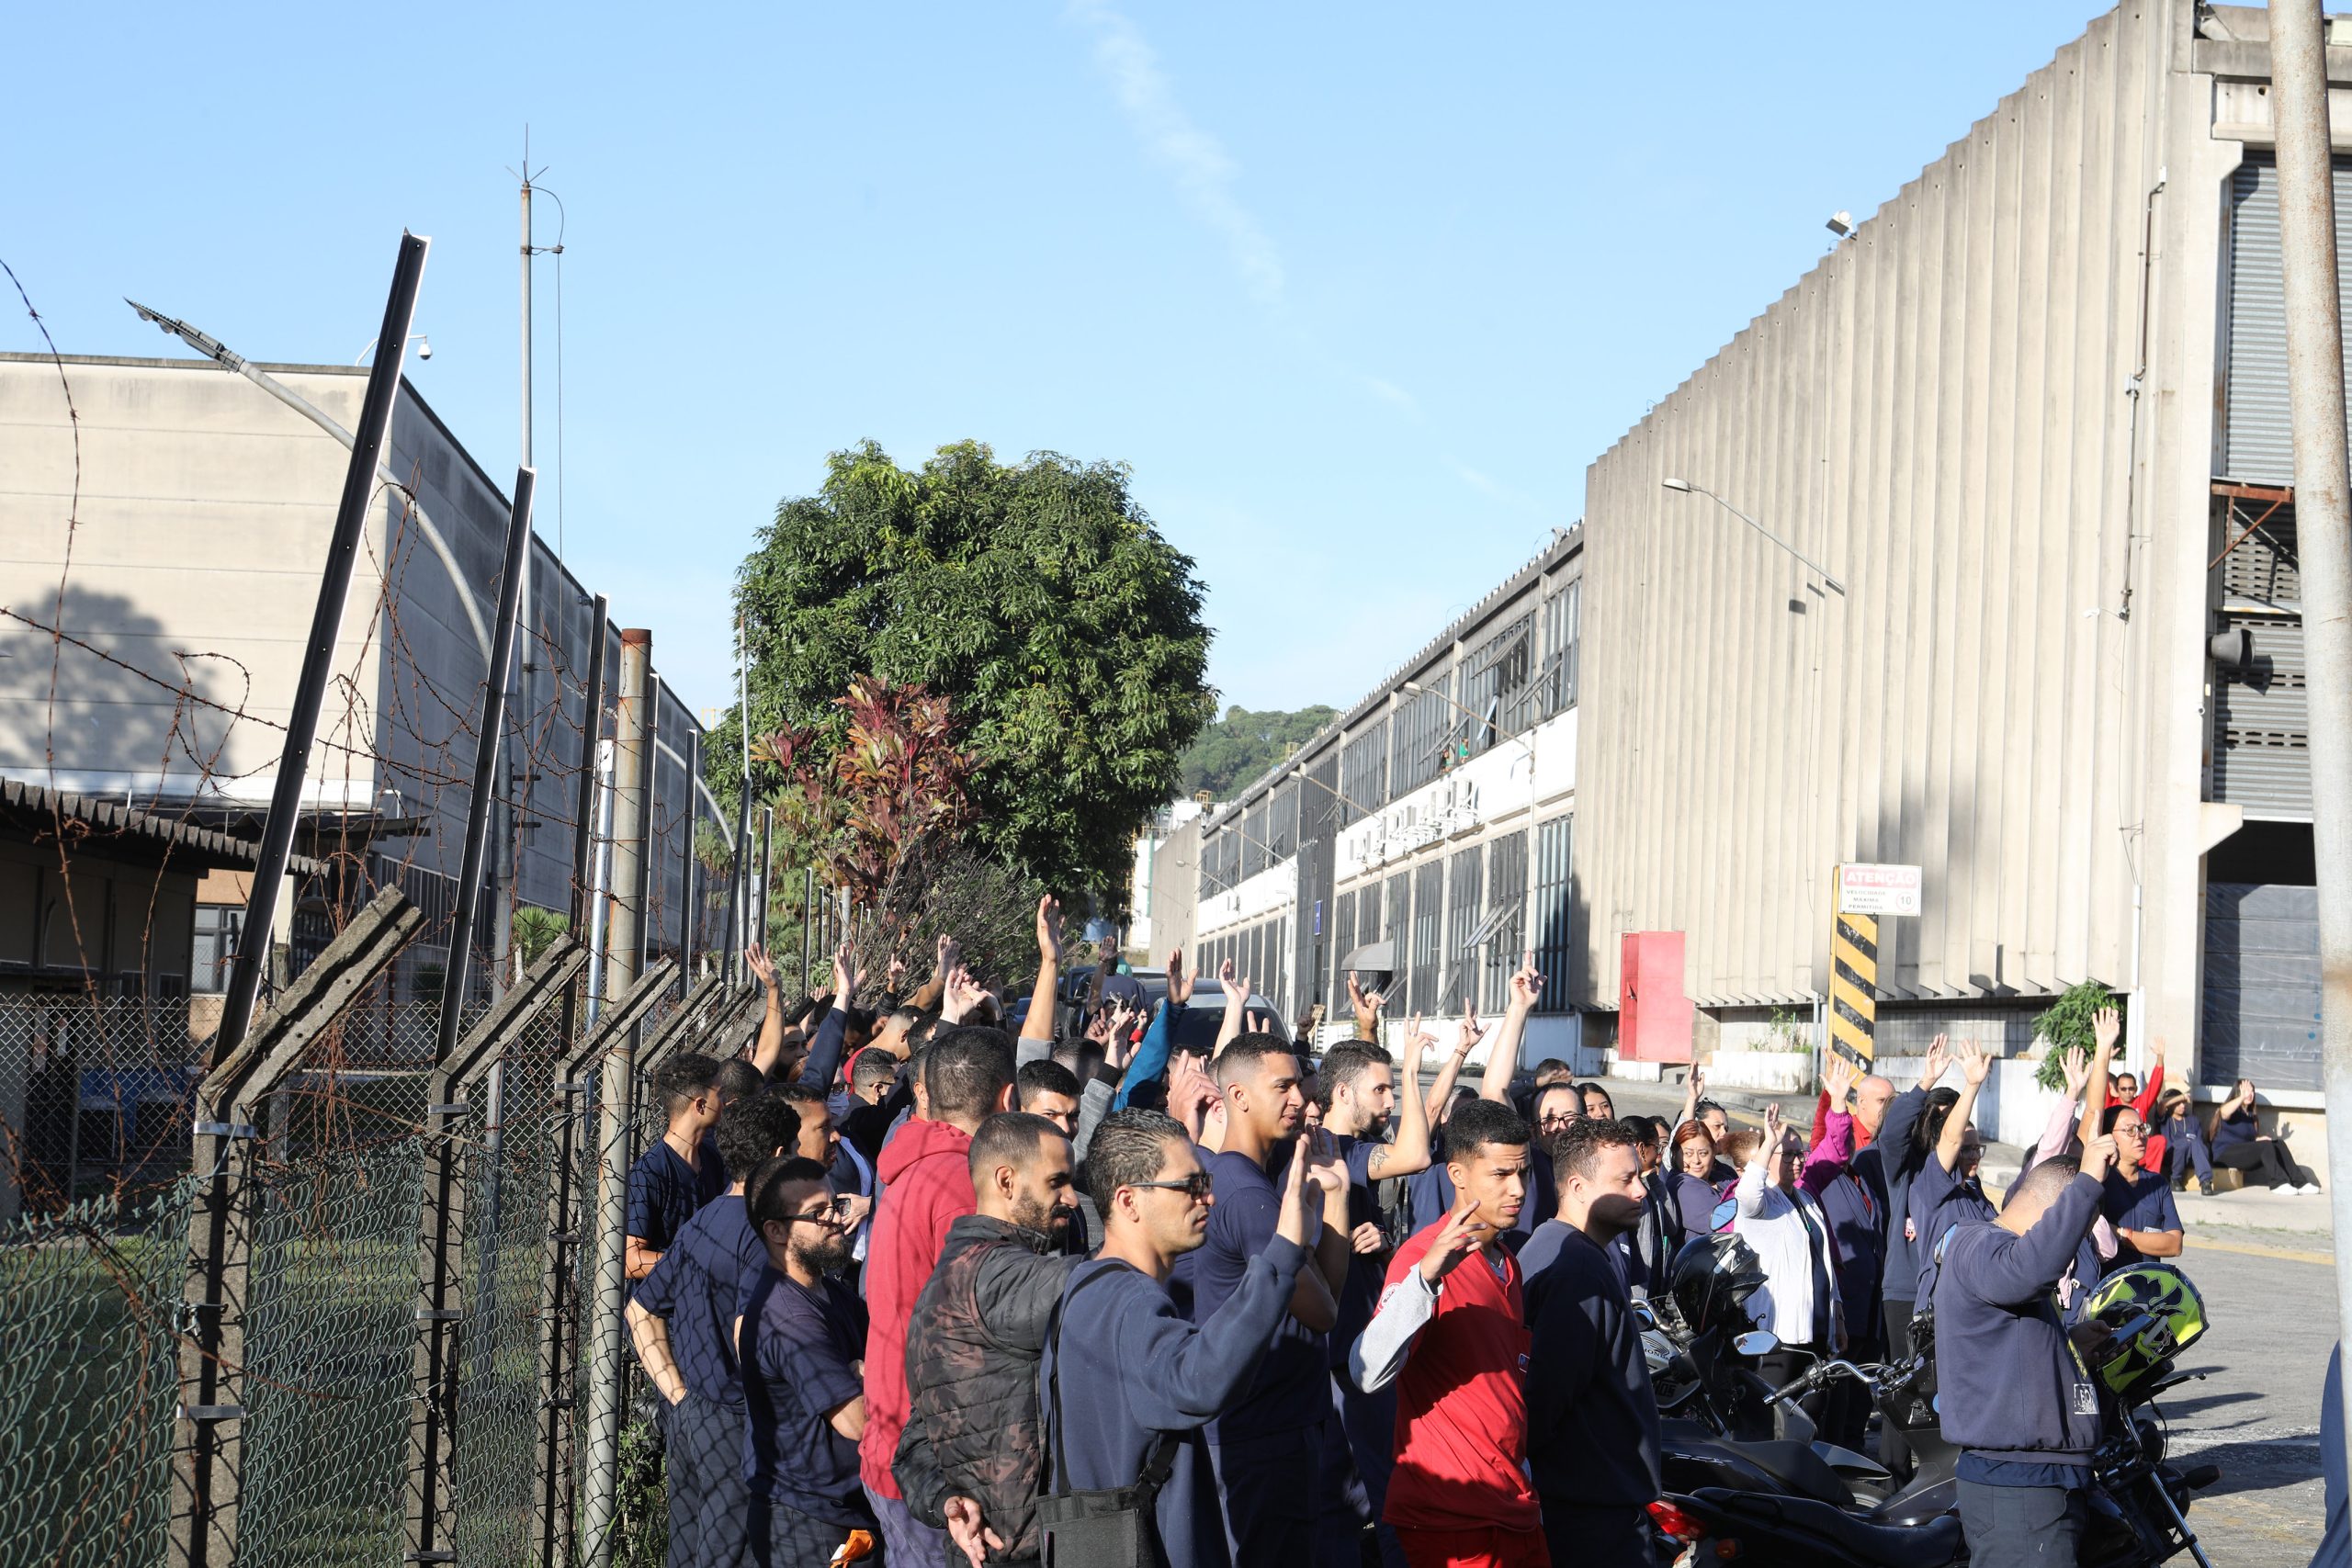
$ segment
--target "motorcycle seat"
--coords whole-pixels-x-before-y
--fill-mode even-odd
[[[1829,1542],[1856,1560],[1883,1568],[1943,1568],[1954,1562],[1962,1548],[1960,1519],[1951,1515],[1939,1516],[1917,1527],[1876,1525],[1839,1508],[1805,1497],[1782,1497],[1706,1487],[1692,1495],[1695,1499],[1727,1515],[1752,1519],[1764,1526],[1804,1532]]]
[[[1728,1441],[1727,1445],[1799,1495],[1839,1508],[1852,1505],[1852,1489],[1809,1444],[1785,1439]]]

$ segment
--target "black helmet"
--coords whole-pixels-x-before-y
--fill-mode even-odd
[[[1725,1230],[1691,1240],[1679,1249],[1671,1267],[1671,1296],[1687,1326],[1695,1336],[1723,1324],[1737,1331],[1747,1325],[1745,1308],[1749,1298],[1767,1282],[1759,1257],[1744,1238]]]

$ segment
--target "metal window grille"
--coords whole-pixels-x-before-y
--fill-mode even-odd
[[[1331,904],[1329,951],[1332,956],[1333,971],[1329,994],[1336,998],[1346,995],[1347,956],[1358,944],[1358,894],[1351,891],[1337,895]]]
[[[1444,751],[1455,734],[1457,715],[1446,697],[1451,671],[1434,673],[1423,681],[1426,690],[1410,697],[1396,709],[1392,724],[1390,767],[1390,795],[1392,799],[1436,778],[1444,766]]]
[[[207,996],[224,993],[241,931],[243,909],[236,906],[200,905],[195,910],[195,943],[189,984],[191,991]]]
[[[1411,947],[1409,924],[1410,878],[1408,874],[1400,873],[1390,877],[1385,885],[1385,933],[1393,945],[1393,987],[1406,980],[1408,959]],[[1405,993],[1400,990],[1397,994],[1401,1003]]]
[[[1575,705],[1577,699],[1580,610],[1580,579],[1566,583],[1546,599],[1543,609],[1544,655],[1541,686],[1543,716],[1548,717]]]
[[[1262,799],[1245,813],[1241,828],[1241,877],[1245,880],[1264,872],[1269,867],[1268,839],[1270,811],[1268,803]]]
[[[1487,909],[1498,917],[1479,956],[1482,1007],[1498,1015],[1510,1002],[1510,975],[1516,969],[1525,947],[1524,938],[1528,865],[1528,836],[1522,831],[1494,840],[1489,846]]]
[[[1446,863],[1448,876],[1448,917],[1438,1011],[1449,1011],[1475,998],[1479,954],[1470,947],[1473,933],[1486,913],[1480,897],[1483,870],[1483,850],[1476,845],[1454,852]]]
[[[1269,816],[1268,843],[1270,859],[1274,861],[1286,860],[1296,854],[1302,837],[1300,829],[1300,787],[1294,783],[1280,787],[1272,795]]]
[[[1442,919],[1445,890],[1445,868],[1442,861],[1433,858],[1413,873],[1411,1010],[1426,1014],[1435,1011],[1439,1005],[1438,991],[1442,942]]]
[[[1510,734],[1527,727],[1532,707],[1533,615],[1524,614],[1490,637],[1469,654],[1462,668],[1461,705],[1479,719],[1475,724],[1458,713],[1453,716],[1464,728],[1470,751],[1483,750],[1497,736]]]
[[[1541,823],[1536,829],[1534,921],[1533,942],[1537,965],[1544,979],[1537,1010],[1555,1013],[1568,1010],[1571,954],[1573,817],[1564,816]]]
[[[1345,800],[1340,803],[1341,814],[1338,820],[1342,825],[1351,825],[1364,814],[1358,807],[1374,810],[1387,803],[1386,787],[1390,726],[1385,717],[1349,741],[1341,751],[1340,790]]]

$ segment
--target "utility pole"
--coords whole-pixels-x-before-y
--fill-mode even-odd
[[[627,1181],[631,1155],[636,1039],[634,1032],[596,1066],[600,1119],[594,1239],[595,1290],[590,1325],[591,1364],[582,1538],[591,1565],[609,1565],[614,1560],[621,1405]],[[650,673],[650,631],[632,628],[621,632],[621,665],[616,729],[612,881],[619,892],[606,926],[609,947],[604,972],[605,998],[614,1002],[628,994],[641,970],[649,931],[647,896],[659,679]]]
[[[2352,473],[2348,473],[2335,197],[2322,0],[2269,0],[2269,33],[2279,192],[2287,355],[2308,677],[2309,739],[2322,987],[2322,1047],[2334,1222],[2340,1235],[2352,1228]],[[2338,1247],[2335,1258],[2339,1344],[2352,1342],[2352,1250]],[[2347,1385],[2346,1416],[2352,1416],[2352,1385]]]

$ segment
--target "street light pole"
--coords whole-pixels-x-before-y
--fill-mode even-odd
[[[1702,495],[1714,502],[1781,548],[1796,558],[1820,577],[1828,587],[1843,596],[1847,593],[1844,586],[1830,573],[1743,512],[1710,491],[1683,479],[1668,477],[1661,480],[1662,487],[1671,491]]]

